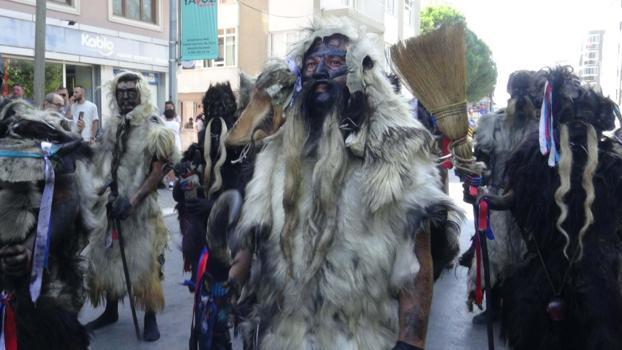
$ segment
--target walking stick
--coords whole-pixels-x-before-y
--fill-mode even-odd
[[[480,211],[478,205],[474,203],[473,207],[476,224],[476,233],[479,237],[479,242],[481,246],[484,277],[486,288],[485,287],[487,316],[487,328],[488,350],[494,350],[494,324],[492,300],[492,289],[490,275],[490,271],[489,258],[487,246],[487,239],[488,239],[486,230],[482,230],[479,224],[480,220]]]
[[[137,339],[140,341],[141,339],[137,316],[133,298],[131,282],[127,262],[125,252],[124,243],[124,239],[121,230],[120,219],[113,219],[113,230],[115,230],[117,234],[122,261],[123,270],[126,283],[126,287],[128,294],[134,326]]]

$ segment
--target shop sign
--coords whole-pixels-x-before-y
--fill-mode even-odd
[[[83,56],[162,66],[168,66],[168,45],[163,45],[133,40],[108,35],[82,31],[77,29],[48,25],[46,25],[46,51],[72,55]],[[0,45],[34,49],[35,23],[30,21],[0,16]]]
[[[181,0],[181,60],[204,60],[217,58],[219,53],[218,46],[217,7],[217,0]]]

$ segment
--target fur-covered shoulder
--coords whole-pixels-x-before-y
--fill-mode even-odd
[[[150,126],[147,135],[147,151],[154,156],[154,158],[161,160],[166,160],[172,164],[177,163],[181,157],[179,150],[177,150],[175,143],[175,136],[172,130],[166,128],[161,118],[156,115],[151,115],[148,120]]]
[[[475,134],[475,139],[476,147],[481,151],[485,153],[490,153],[494,147],[495,142],[494,137],[494,133],[496,124],[499,120],[499,118],[503,118],[505,115],[505,111],[498,111],[500,112],[486,114],[479,119]]]

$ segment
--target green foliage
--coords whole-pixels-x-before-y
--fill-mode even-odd
[[[467,99],[471,102],[478,102],[481,98],[491,95],[494,89],[497,77],[497,70],[496,65],[492,57],[492,53],[488,45],[466,26],[466,18],[457,10],[448,6],[426,7],[421,13],[421,33],[424,34],[434,30],[443,24],[456,24],[461,23],[465,25],[465,37],[467,68]]]
[[[16,59],[11,59],[9,66],[8,73],[9,78],[8,80],[9,86],[13,86],[15,83],[21,85],[24,89],[25,96],[29,98],[33,96],[34,70],[34,65],[33,61]],[[45,94],[56,91],[58,87],[62,85],[62,64],[52,63],[46,63],[45,72]]]

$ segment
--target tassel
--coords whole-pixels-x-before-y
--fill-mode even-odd
[[[548,81],[545,83],[543,101],[541,109],[541,114],[539,124],[539,139],[540,151],[542,155],[548,155],[548,165],[552,167],[556,166],[559,161],[559,153],[557,149],[555,137],[554,118],[552,111],[552,93],[553,89],[551,84]]]

